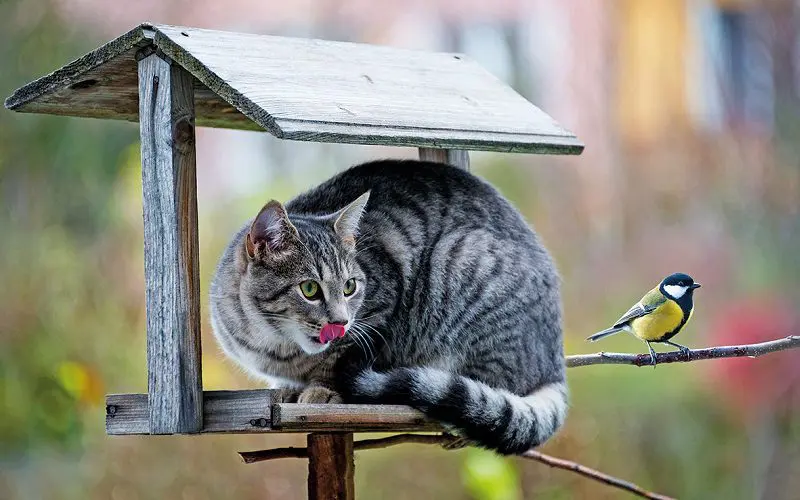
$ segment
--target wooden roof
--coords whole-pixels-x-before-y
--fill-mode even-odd
[[[195,99],[197,124],[203,126],[264,130],[285,139],[363,144],[379,144],[535,153],[579,154],[584,146],[575,136],[468,57],[460,54],[434,53],[352,43],[234,33],[163,25],[143,24],[72,63],[17,90],[4,104],[15,111],[138,121],[138,84],[136,51],[151,43],[196,77]]]

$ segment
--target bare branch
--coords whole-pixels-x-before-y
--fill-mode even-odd
[[[618,488],[626,490],[636,495],[646,498],[662,500],[667,500],[673,498],[653,492],[644,489],[633,483],[609,475],[596,470],[568,460],[561,459],[544,454],[532,449],[525,452],[520,456],[537,461],[556,468],[572,471],[589,478],[609,485]]]
[[[537,461],[552,467],[574,472],[585,477],[629,492],[641,497],[659,500],[668,500],[672,498],[648,491],[635,484],[609,475],[575,462],[550,456],[532,449],[520,454],[521,458]],[[445,448],[450,448],[456,443],[460,442],[459,438],[449,435],[401,434],[384,438],[361,440],[354,443],[354,451],[382,448],[407,443],[440,445]],[[245,463],[251,463],[280,458],[308,458],[308,452],[306,448],[297,448],[292,447],[239,453]]]
[[[800,336],[793,335],[785,338],[761,343],[732,346],[721,346],[691,350],[687,352],[675,351],[664,353],[657,353],[656,358],[658,364],[736,357],[749,357],[753,358],[770,353],[800,347]],[[590,479],[627,491],[641,497],[662,500],[671,498],[644,489],[635,484],[609,475],[575,462],[550,456],[532,449],[521,454],[520,457],[540,462],[549,466],[571,471]],[[405,443],[428,444],[437,444],[447,448],[458,447],[459,439],[449,435],[401,434],[385,438],[362,440],[354,443],[354,450],[364,450],[382,448]],[[567,367],[576,367],[600,364],[625,364],[639,366],[650,366],[650,354],[605,353],[601,352],[595,354],[566,356]],[[308,450],[303,448],[290,447],[239,453],[245,464],[280,458],[308,458]]]
[[[657,364],[671,363],[735,357],[749,357],[753,358],[768,353],[800,347],[800,336],[793,335],[785,338],[761,343],[732,346],[722,346],[689,350],[687,354],[680,351],[674,351],[663,353],[657,353],[656,358]],[[651,359],[649,354],[606,353],[602,352],[593,354],[566,356],[567,367],[577,367],[601,364],[626,364],[638,366],[650,366]]]

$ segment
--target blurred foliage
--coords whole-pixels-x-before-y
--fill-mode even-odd
[[[478,449],[469,449],[463,465],[463,479],[466,489],[473,497],[488,500],[516,500],[522,498],[519,483],[519,475],[515,465],[511,460],[487,451]]]
[[[102,405],[102,380],[118,378],[100,375],[113,367],[113,346],[126,337],[119,334],[132,326],[119,320],[126,317],[113,280],[114,273],[105,273],[117,257],[125,259],[125,253],[115,256],[113,206],[114,184],[120,170],[120,149],[135,139],[136,127],[50,116],[14,114],[0,111],[0,167],[2,210],[0,214],[0,275],[5,286],[0,287],[0,403],[0,442],[4,454],[55,446],[75,447],[80,441],[82,428],[81,407]],[[0,29],[0,95],[9,96],[14,85],[53,70],[89,47],[87,40],[65,31],[45,1],[34,9],[23,9],[19,1],[0,2],[0,19],[16,19],[15,29]]]

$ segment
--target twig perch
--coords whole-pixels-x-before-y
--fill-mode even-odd
[[[661,364],[736,357],[754,357],[773,352],[795,348],[800,348],[800,336],[793,335],[785,338],[761,343],[732,346],[722,346],[699,349],[692,349],[688,351],[688,358],[686,353],[679,351],[674,351],[663,353],[657,353],[656,358],[657,364]],[[567,367],[577,367],[601,364],[625,364],[639,366],[650,366],[650,354],[607,353],[602,352],[593,354],[566,356]]]
[[[628,491],[641,497],[660,500],[668,500],[670,497],[648,491],[633,483],[614,477],[578,463],[544,454],[535,450],[530,450],[520,455],[521,458],[537,461],[552,467],[568,470],[611,486]],[[448,435],[399,434],[394,436],[384,438],[355,441],[354,446],[355,451],[382,448],[396,445],[412,443],[419,444],[440,445],[446,448],[458,439]],[[308,448],[289,447],[269,450],[263,450],[238,453],[246,464],[281,458],[308,458]]]
[[[677,351],[657,354],[656,359],[658,364],[736,357],[754,357],[778,351],[796,348],[800,348],[800,336],[794,335],[785,338],[761,343],[732,346],[722,346],[689,350],[688,353]],[[549,466],[571,471],[591,479],[629,492],[641,497],[661,500],[671,498],[644,489],[633,483],[609,475],[575,462],[550,456],[532,449],[522,453],[520,457],[540,462]],[[456,440],[453,436],[443,435],[401,434],[385,438],[356,441],[353,447],[355,451],[380,448],[406,443],[429,444],[437,444],[447,448],[452,446]],[[650,354],[607,353],[602,352],[594,354],[566,356],[567,367],[576,367],[600,364],[622,364],[640,366],[650,366]],[[251,463],[280,458],[308,458],[309,454],[307,448],[290,447],[239,453],[245,463]]]

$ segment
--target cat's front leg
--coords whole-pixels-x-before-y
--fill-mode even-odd
[[[299,403],[327,403],[334,404],[343,402],[342,397],[337,392],[322,385],[314,385],[310,385],[301,392],[297,401]]]

